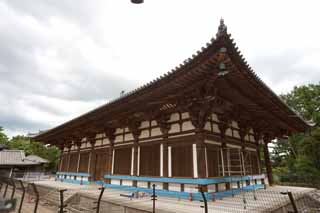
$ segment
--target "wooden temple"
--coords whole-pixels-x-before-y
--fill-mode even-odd
[[[159,78],[100,107],[63,124],[38,135],[34,139],[60,148],[62,152],[58,170],[59,179],[83,184],[92,181],[102,181],[106,187],[134,190],[147,190],[155,183],[159,193],[176,196],[188,196],[192,193],[197,194],[199,185],[208,193],[225,193],[244,187],[258,187],[268,183],[273,184],[272,171],[268,148],[268,144],[275,138],[288,136],[293,133],[305,132],[310,126],[292,110],[254,73],[241,54],[227,30],[222,19],[216,37],[198,52],[174,69]]]

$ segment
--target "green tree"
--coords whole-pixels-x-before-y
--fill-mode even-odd
[[[280,139],[273,144],[274,146],[272,153],[272,159],[275,169],[276,179],[283,182],[294,182],[308,185],[311,184],[320,187],[320,84],[312,84],[304,86],[295,87],[292,92],[285,95],[281,95],[281,98],[291,107],[307,120],[312,121],[316,125],[311,128],[309,133],[303,133],[295,134],[286,139]]]
[[[3,127],[0,126],[0,144],[2,144],[7,145],[8,143],[8,138],[6,134],[5,135]]]
[[[319,126],[320,122],[320,83],[318,84],[311,84],[298,87],[294,87],[293,91],[287,94],[279,96],[288,104],[286,105],[288,105],[296,111],[304,118],[307,120],[311,120],[317,125],[315,126]]]
[[[15,149],[24,150],[27,156],[28,155],[36,155],[48,160],[49,164],[47,165],[47,169],[51,170],[55,169],[59,159],[60,151],[55,147],[50,147],[38,142],[33,141],[29,138],[25,136],[21,135],[17,135],[12,138],[9,142],[9,146],[11,149]]]

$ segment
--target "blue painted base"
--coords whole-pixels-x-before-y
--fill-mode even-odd
[[[263,179],[266,177],[263,175],[258,175],[248,176],[250,175],[244,176],[229,176],[225,177],[209,178],[185,178],[153,177],[134,176],[122,175],[109,175],[109,174],[104,176],[105,179],[109,179],[128,180],[136,181],[155,182],[173,183],[188,184],[207,185],[220,183],[233,182],[249,180],[259,179]]]
[[[81,180],[68,179],[62,178],[56,178],[57,181],[66,182],[66,183],[79,184],[79,185],[81,184]],[[82,183],[82,185],[88,185],[91,183],[88,181],[83,180]]]
[[[227,191],[222,192],[210,193],[205,193],[206,198],[209,200],[218,199],[238,194],[244,191],[246,192],[251,191],[257,189],[263,189],[265,185],[259,184],[255,184],[257,185],[251,185],[244,187],[240,189],[235,189]],[[133,192],[143,192],[151,194],[152,193],[152,189],[143,188],[130,186],[126,186],[111,184],[105,184],[104,186],[105,188],[118,189]],[[174,197],[184,199],[189,199],[190,195],[191,194],[188,192],[180,192],[176,191],[162,190],[156,189],[156,195],[161,196]],[[192,199],[195,200],[202,200],[202,198],[201,193],[197,192],[193,193],[190,193],[192,194]]]

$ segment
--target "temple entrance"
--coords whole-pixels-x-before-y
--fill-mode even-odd
[[[95,165],[94,174],[93,176],[95,181],[99,180],[103,180],[105,174],[109,172],[110,172],[109,165],[109,150],[103,150],[103,151],[96,153],[96,161]]]

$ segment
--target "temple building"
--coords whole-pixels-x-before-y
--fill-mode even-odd
[[[160,195],[187,197],[191,195],[198,196],[199,186],[208,194],[213,193],[218,197],[240,189],[251,189],[260,188],[273,183],[268,145],[273,139],[286,137],[291,134],[306,131],[310,126],[282,101],[253,71],[244,59],[227,30],[222,19],[216,36],[199,51],[170,72],[94,110],[34,137],[38,141],[59,147],[62,151],[58,175],[60,180],[84,184],[95,181],[104,182],[106,187],[130,190],[148,191],[154,183]]]

